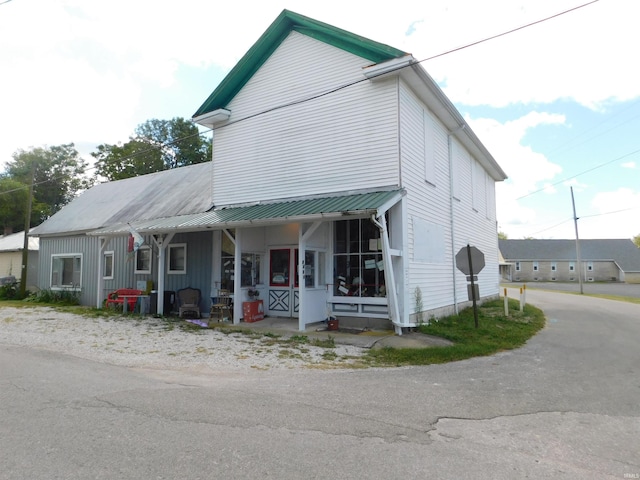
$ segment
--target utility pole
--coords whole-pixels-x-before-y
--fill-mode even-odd
[[[30,229],[31,213],[32,208],[33,186],[35,178],[36,163],[35,160],[32,164],[31,174],[31,178],[29,186],[29,192],[25,217],[24,230],[24,238],[22,256],[22,262],[20,284],[20,295],[22,299],[26,296],[26,285],[28,269],[28,249],[29,239],[28,234]]]
[[[578,226],[577,222],[578,218],[576,214],[575,202],[574,199],[573,189],[574,188],[570,187],[571,193],[574,221],[576,240],[576,246],[577,268],[578,276],[579,278],[580,294],[583,294],[583,285],[581,269],[581,263],[580,248],[578,232]]]

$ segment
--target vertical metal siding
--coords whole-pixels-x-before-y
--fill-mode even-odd
[[[397,96],[395,80],[384,82],[364,82],[314,100],[287,107],[221,128],[216,132],[214,150],[214,203],[218,205],[388,185],[397,185],[399,181],[397,123]],[[361,68],[370,62],[293,31],[231,103],[232,121],[296,100],[303,99],[353,81],[362,79]]]

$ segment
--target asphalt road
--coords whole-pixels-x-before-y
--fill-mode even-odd
[[[520,350],[443,365],[389,369],[318,371],[256,371],[249,375],[126,369],[39,350],[0,346],[0,479],[253,479],[511,479],[640,478],[640,305],[578,296],[530,290],[527,299],[545,310],[549,325]]]

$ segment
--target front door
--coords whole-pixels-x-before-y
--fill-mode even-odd
[[[274,248],[269,251],[269,289],[268,306],[269,314],[275,316],[280,316],[293,317],[297,316],[299,302],[298,289],[296,284],[297,260],[297,249],[287,247],[285,248]]]

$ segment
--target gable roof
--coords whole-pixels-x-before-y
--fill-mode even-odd
[[[575,240],[555,239],[525,239],[519,240],[499,239],[499,250],[507,261],[576,261],[576,245]],[[581,261],[615,261],[624,272],[640,272],[640,250],[630,239],[581,239],[580,244]]]
[[[291,31],[298,32],[369,60],[373,63],[378,63],[407,55],[405,52],[383,44],[290,11],[285,9],[239,61],[192,117],[195,118],[225,107],[278,47]]]
[[[38,236],[49,235],[76,234],[84,233],[118,223],[124,223],[170,216],[204,212],[211,209],[212,161],[198,164],[96,185],[83,193],[43,223],[31,230],[30,234]]]

